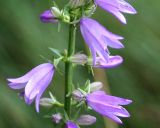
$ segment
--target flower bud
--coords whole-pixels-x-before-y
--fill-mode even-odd
[[[92,92],[100,90],[103,86],[104,85],[100,82],[94,82],[89,85],[90,87],[90,91]]]
[[[79,102],[80,100],[81,102],[84,96],[81,91],[77,90],[74,90],[72,93],[72,95],[73,99]]]
[[[62,117],[60,113],[56,113],[58,114],[53,114],[52,117],[52,121],[57,124],[62,120]]]
[[[41,98],[40,101],[40,105],[46,107],[52,107],[56,101],[56,100],[49,98]]]
[[[84,54],[76,54],[70,57],[70,61],[73,63],[83,65],[87,63],[87,56]]]
[[[61,11],[56,7],[52,7],[51,10],[52,14],[54,14],[54,16],[58,18],[61,17]]]
[[[58,22],[58,21],[55,16],[51,11],[52,10],[47,10],[43,12],[40,16],[41,21],[45,23],[54,23]]]
[[[91,125],[96,122],[96,117],[89,115],[81,115],[79,119],[77,121],[78,124],[81,125]]]

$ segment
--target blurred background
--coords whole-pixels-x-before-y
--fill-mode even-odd
[[[122,126],[118,126],[110,122],[105,126],[103,118],[98,115],[98,123],[90,127],[95,128],[116,128],[120,127],[127,128],[158,128],[160,124],[160,48],[160,27],[159,23],[160,19],[160,10],[159,6],[160,2],[159,0],[128,0],[138,11],[138,15],[125,15],[128,21],[128,25],[123,25],[113,16],[98,8],[93,17],[96,19],[109,30],[125,37],[124,44],[126,49],[116,50],[111,50],[112,54],[118,54],[124,57],[124,63],[120,66],[116,68],[103,71],[101,70],[96,71],[99,77],[105,81],[107,86],[109,84],[110,94],[118,96],[133,99],[134,103],[126,107],[131,114],[131,118],[123,119],[124,123]],[[32,68],[41,63],[45,62],[40,55],[50,58],[52,57],[52,53],[48,49],[48,47],[53,47],[62,50],[67,49],[68,31],[68,26],[62,24],[60,33],[57,30],[58,26],[54,24],[42,24],[39,19],[39,14],[50,7],[52,1],[46,0],[1,0],[0,3],[0,128],[50,128],[54,127],[52,122],[48,119],[44,118],[44,115],[50,111],[42,108],[40,114],[36,114],[34,106],[27,106],[19,97],[17,92],[7,87],[6,78],[11,77],[18,77],[22,75]],[[52,84],[48,89],[48,91],[52,91],[56,96],[62,100],[63,96],[64,76],[56,73]],[[83,85],[88,75],[85,67],[81,67],[77,69],[76,68],[74,81]],[[84,42],[81,36],[80,31],[77,34],[77,50],[84,50]],[[61,7],[66,2],[57,0],[57,1]],[[48,96],[48,92],[44,95]],[[63,65],[61,67],[63,71]]]

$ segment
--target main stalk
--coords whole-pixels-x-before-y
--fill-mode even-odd
[[[71,111],[71,98],[70,94],[72,90],[72,86],[73,70],[73,66],[71,62],[67,61],[66,60],[65,67],[65,99],[64,108],[69,117],[70,117]],[[68,50],[67,57],[69,57],[73,55],[75,51],[75,47],[76,35],[76,25],[74,24],[70,24],[69,27],[69,37]]]

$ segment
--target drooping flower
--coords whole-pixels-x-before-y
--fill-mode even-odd
[[[55,15],[50,11],[52,10],[45,10],[40,16],[41,21],[45,23],[55,23],[59,21],[55,18]]]
[[[109,56],[109,58],[108,63],[104,61],[104,60],[99,57],[96,58],[96,65],[94,65],[94,67],[101,68],[111,68],[115,67],[119,65],[123,62],[123,58],[121,56],[115,55],[117,56]]]
[[[71,121],[67,121],[66,124],[65,128],[78,128],[78,127],[75,123]]]
[[[82,115],[78,118],[77,123],[80,125],[91,125],[95,123],[96,121],[96,117],[89,115]]]
[[[123,122],[117,117],[129,117],[130,115],[126,109],[121,106],[122,105],[127,105],[131,103],[132,101],[130,100],[117,97],[108,95],[103,91],[94,91],[96,92],[91,93],[86,96],[86,101],[88,105],[89,106],[94,110],[100,114],[113,120],[116,122],[121,124]]]
[[[40,64],[40,65],[34,68],[23,76],[18,78],[11,78],[7,79],[9,82],[9,87],[13,89],[23,89],[24,87],[24,96],[26,104],[28,104],[30,105],[35,99],[36,111],[39,112],[39,107],[40,99],[42,95],[50,83],[52,79],[54,72],[54,66],[50,63],[43,63],[45,64]]]
[[[124,47],[122,43],[118,40],[122,40],[124,38],[122,37],[114,34],[105,29],[105,28],[96,21],[92,19],[88,18],[82,18],[80,22],[80,27],[82,35],[86,43],[90,49],[92,54],[93,59],[93,63],[95,66],[96,62],[96,60],[97,54],[103,61],[108,62],[109,62],[109,52],[107,46],[118,49]]]
[[[122,23],[126,24],[126,20],[124,16],[121,12],[126,13],[132,14],[136,14],[137,13],[135,9],[128,3],[123,0],[95,0],[95,3],[103,9],[109,12],[119,19]]]

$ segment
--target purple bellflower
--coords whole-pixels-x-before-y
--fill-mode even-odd
[[[54,14],[50,11],[52,10],[47,10],[43,12],[40,16],[41,21],[45,23],[54,23],[58,22],[57,18],[56,20]]]
[[[123,62],[123,58],[121,56],[115,55],[117,56],[109,56],[109,58],[108,63],[99,57],[96,58],[96,65],[94,65],[94,67],[99,68],[113,68],[119,65]]]
[[[90,107],[94,110],[100,114],[113,120],[116,122],[121,124],[123,122],[117,117],[129,117],[130,115],[126,109],[121,106],[122,105],[127,105],[131,103],[132,101],[130,100],[117,97],[108,95],[103,91],[96,91],[92,93],[91,93],[86,96],[86,101],[89,107]]]
[[[109,12],[119,19],[122,23],[126,24],[126,20],[124,16],[121,12],[126,13],[132,14],[136,14],[137,13],[135,9],[128,3],[123,0],[95,0],[95,4],[97,4],[99,6],[103,9]]]
[[[23,76],[18,78],[11,78],[7,79],[9,82],[9,87],[13,89],[23,89],[24,87],[24,96],[26,104],[28,104],[30,105],[35,99],[36,111],[39,112],[39,107],[40,99],[42,95],[50,83],[52,79],[54,72],[54,66],[50,63],[43,63],[45,64],[40,64],[40,65],[34,68]]]
[[[122,43],[118,40],[122,40],[124,38],[122,37],[114,34],[105,29],[105,28],[96,21],[92,19],[88,18],[82,18],[80,22],[80,27],[82,35],[86,43],[90,49],[92,54],[93,59],[93,63],[95,66],[96,62],[96,60],[97,54],[103,61],[108,62],[109,62],[109,52],[107,46],[118,49],[124,47]]]
[[[65,128],[78,128],[78,126],[74,123],[71,121],[67,121],[66,124]]]

